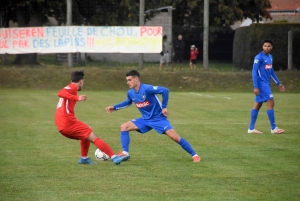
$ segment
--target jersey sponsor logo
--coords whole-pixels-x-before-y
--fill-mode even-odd
[[[265,69],[272,69],[272,64],[266,64],[265,67]]]
[[[135,103],[138,108],[143,108],[151,104],[150,103],[147,99],[146,101],[143,102],[139,102]]]

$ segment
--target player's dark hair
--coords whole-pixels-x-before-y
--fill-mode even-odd
[[[71,74],[71,81],[77,83],[81,80],[84,79],[84,71],[82,70],[78,70],[80,71],[73,71]]]
[[[126,73],[126,77],[131,76],[136,77],[140,77],[140,76],[139,72],[135,70],[132,70]]]
[[[163,40],[167,39],[167,35],[164,35],[163,38]]]
[[[267,39],[268,40],[264,40],[263,43],[263,44],[266,43],[270,43],[273,47],[273,42],[272,41]]]

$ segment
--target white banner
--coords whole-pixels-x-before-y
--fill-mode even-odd
[[[162,51],[162,27],[151,27],[147,26],[135,27],[127,27],[105,26],[101,27],[83,26],[59,26],[57,27],[42,27],[8,28],[0,29],[0,55],[5,53],[12,54],[39,53],[65,53],[74,52],[97,53],[158,53]]]

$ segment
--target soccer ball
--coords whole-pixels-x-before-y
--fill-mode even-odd
[[[98,148],[95,152],[95,158],[100,161],[105,161],[109,159],[109,156],[103,152],[99,149]]]

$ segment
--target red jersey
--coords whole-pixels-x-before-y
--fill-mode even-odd
[[[190,53],[190,60],[196,60],[197,59],[198,51],[199,50],[191,50]]]
[[[59,102],[58,102],[56,111],[55,118],[56,125],[59,131],[69,126],[77,121],[74,114],[74,108],[79,97],[77,95],[78,90],[75,84],[69,84],[58,92],[58,96],[60,97]]]

